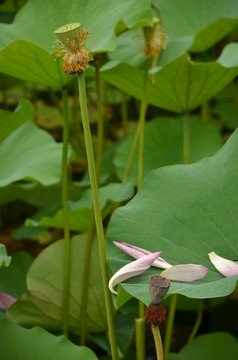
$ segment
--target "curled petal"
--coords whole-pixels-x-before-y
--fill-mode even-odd
[[[119,242],[113,241],[114,244],[123,251],[125,252],[132,257],[136,259],[138,259],[144,256],[144,255],[148,255],[152,253],[147,250],[124,242]],[[172,266],[163,259],[160,257],[159,257],[153,262],[152,266],[160,268],[164,268],[164,269],[168,268]],[[161,253],[163,252],[159,252],[159,256]]]
[[[113,275],[109,282],[109,288],[112,293],[116,294],[118,293],[114,290],[114,286],[123,281],[130,278],[141,274],[151,266],[155,259],[159,256],[160,252],[155,252],[157,253],[152,253],[148,255],[145,255],[139,259],[132,262],[128,264],[123,267]]]
[[[189,282],[200,279],[204,277],[208,271],[208,268],[202,265],[190,264],[183,264],[179,265],[176,265],[169,268],[165,270],[161,273],[161,276],[165,277],[170,280],[180,281]]]
[[[14,303],[18,300],[10,295],[4,293],[0,293],[0,308],[6,310]]]
[[[219,256],[213,252],[212,252],[208,254],[211,262],[212,262],[215,267],[223,276],[228,277],[238,274],[238,263]]]

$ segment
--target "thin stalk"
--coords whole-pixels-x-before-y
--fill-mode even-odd
[[[184,120],[183,137],[183,150],[184,162],[185,164],[189,164],[191,163],[190,146],[190,117],[189,113],[185,113],[184,116]]]
[[[69,224],[68,201],[68,170],[67,166],[68,154],[69,125],[69,114],[68,107],[67,90],[63,88],[62,92],[63,102],[63,115],[64,119],[63,136],[62,166],[62,205],[63,211],[64,233],[64,280],[63,303],[63,308],[62,321],[63,319],[62,330],[63,334],[67,336],[68,332],[68,318],[69,300],[70,278],[70,231]]]
[[[170,349],[171,344],[172,334],[173,327],[175,314],[177,301],[178,295],[176,294],[172,294],[174,295],[171,295],[170,305],[168,314],[168,318],[166,326],[165,336],[164,349],[164,359],[167,360],[168,360]]]
[[[159,326],[155,324],[151,324],[151,328],[154,338],[155,345],[156,349],[157,360],[162,360],[164,359],[163,352],[163,347],[160,333]]]
[[[198,304],[198,311],[196,321],[193,328],[188,340],[188,342],[191,342],[194,338],[196,335],[199,328],[201,324],[203,313],[203,306],[202,306],[203,304],[201,300],[200,300]]]
[[[124,352],[124,356],[123,359],[126,359],[129,354],[130,351],[134,345],[135,339],[135,323],[134,325],[130,335],[126,348]]]
[[[210,103],[211,102],[207,101],[203,103],[201,107],[201,120],[204,122],[209,122],[210,116]]]
[[[93,235],[95,226],[94,214],[92,210],[90,218],[90,222],[87,237],[87,242],[85,252],[84,264],[83,279],[82,291],[81,306],[81,323],[80,344],[85,346],[86,340],[86,326],[87,310],[88,288],[91,258],[91,251]],[[97,185],[99,184],[101,165],[103,150],[103,112],[102,93],[101,89],[100,68],[100,64],[98,60],[95,64],[96,66],[96,80],[97,102],[97,113],[98,121],[97,144],[96,171]]]
[[[128,177],[132,166],[136,151],[139,140],[140,130],[139,126],[137,126],[136,132],[134,136],[133,142],[129,156],[126,168],[123,176],[123,180],[124,180]]]
[[[118,360],[118,353],[117,349],[115,332],[113,314],[112,302],[108,287],[108,277],[106,263],[106,248],[104,232],[100,207],[99,196],[94,159],[92,141],[87,108],[86,95],[85,81],[84,76],[84,71],[78,74],[79,97],[81,110],[85,141],[87,157],[88,161],[88,166],[91,188],[93,201],[94,211],[97,233],[97,237],[98,241],[100,262],[103,284],[107,318],[109,334],[109,338],[113,360]]]
[[[122,93],[122,105],[121,109],[122,113],[122,122],[124,134],[124,136],[127,136],[128,134],[128,117],[127,100],[127,93],[126,95],[123,91]]]
[[[81,322],[80,341],[80,345],[82,346],[86,344],[86,338],[87,334],[86,331],[87,309],[88,292],[88,288],[90,269],[91,257],[91,253],[93,234],[95,226],[94,215],[93,210],[91,213],[89,227],[88,229],[86,245],[84,261],[83,278],[82,288],[81,307],[81,314],[80,318]]]
[[[147,89],[148,77],[149,63],[147,59],[144,75],[144,81],[142,93],[141,105],[140,109],[139,128],[139,147],[138,168],[138,189],[141,187],[143,179],[143,166],[144,146],[144,133],[145,119],[147,107]]]
[[[136,359],[139,360],[144,360],[145,358],[145,323],[144,318],[137,318],[139,319],[135,319],[135,324],[136,350]]]

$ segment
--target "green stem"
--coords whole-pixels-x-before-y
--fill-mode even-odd
[[[86,340],[86,328],[87,310],[88,288],[90,268],[91,258],[91,250],[92,244],[93,234],[95,226],[94,214],[92,210],[90,221],[87,238],[87,242],[86,246],[84,263],[83,282],[82,290],[81,307],[81,323],[80,344],[85,346]],[[96,171],[97,185],[99,184],[101,165],[103,150],[103,112],[102,93],[101,89],[100,68],[100,64],[97,60],[95,64],[96,68],[96,80],[97,102],[98,128],[97,137],[97,150],[96,167]]]
[[[128,134],[128,117],[127,100],[127,93],[126,95],[123,91],[122,93],[122,109],[121,107],[122,113],[122,123],[124,132],[124,136],[127,136]]]
[[[167,360],[168,360],[170,349],[171,344],[172,334],[173,327],[175,314],[177,301],[178,295],[176,294],[172,294],[174,295],[171,295],[170,305],[169,309],[167,322],[166,327],[165,337],[164,348],[164,359]]]
[[[134,346],[135,340],[135,323],[134,325],[130,335],[126,348],[124,352],[124,356],[123,359],[126,359],[129,354],[131,350]]]
[[[185,164],[189,164],[191,163],[190,146],[190,117],[189,113],[185,113],[184,116],[184,121],[183,144],[183,148],[184,162]]]
[[[203,304],[201,300],[200,300],[198,304],[198,311],[197,318],[191,333],[189,337],[188,342],[191,342],[194,338],[196,335],[199,328],[201,324],[203,312]]]
[[[138,318],[140,319],[135,319],[135,324],[136,350],[136,359],[139,360],[144,360],[145,358],[145,323],[144,318]]]
[[[68,169],[67,165],[68,155],[68,150],[69,128],[69,115],[68,108],[67,89],[62,89],[63,105],[64,124],[63,131],[63,140],[62,163],[62,205],[63,211],[64,233],[64,280],[63,303],[63,308],[62,321],[63,319],[62,330],[63,334],[67,336],[68,332],[68,318],[69,300],[70,278],[70,231],[69,224],[68,201]]]
[[[145,119],[147,107],[147,89],[148,77],[149,63],[147,59],[144,75],[144,81],[142,93],[141,105],[140,109],[139,128],[139,148],[138,169],[138,189],[141,187],[143,179],[143,166],[144,146],[144,133]]]
[[[201,120],[204,122],[209,122],[210,116],[210,103],[211,102],[207,101],[203,103],[201,107]]]
[[[159,326],[154,324],[151,324],[151,328],[154,338],[155,345],[156,349],[157,360],[163,360],[163,347],[160,333]]]
[[[124,180],[128,177],[132,166],[136,151],[139,140],[140,130],[139,126],[137,126],[136,132],[134,136],[133,142],[129,157],[125,171],[123,176],[123,180]]]
[[[97,149],[96,170],[97,180],[99,184],[99,181],[100,176],[102,159],[103,149],[103,112],[102,91],[101,83],[100,68],[100,64],[99,60],[95,62],[96,74],[96,81],[97,101],[97,115],[98,119],[97,128]]]
[[[112,302],[108,287],[108,277],[106,263],[106,248],[104,232],[103,228],[102,217],[100,208],[99,195],[95,168],[93,151],[92,140],[87,109],[86,94],[85,81],[84,76],[84,72],[80,72],[82,73],[78,73],[79,97],[81,110],[85,141],[87,157],[88,161],[88,167],[93,201],[95,220],[97,232],[97,237],[98,241],[100,262],[103,284],[107,317],[108,326],[109,334],[109,338],[113,360],[118,359],[118,353],[117,349],[115,332],[113,314]]]
[[[86,330],[87,310],[88,290],[89,276],[90,272],[91,254],[92,241],[93,237],[93,233],[95,226],[94,215],[93,210],[91,213],[89,226],[87,236],[87,240],[86,245],[84,262],[83,279],[82,289],[81,306],[81,316],[80,318],[81,322],[80,341],[80,345],[82,346],[86,344],[86,337],[87,333]]]

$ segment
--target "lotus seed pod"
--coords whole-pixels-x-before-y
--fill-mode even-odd
[[[66,47],[66,49],[70,51],[75,50],[82,46],[83,43],[86,37],[84,32],[82,32],[82,27],[80,23],[71,23],[73,24],[68,24],[61,27],[56,30],[55,33],[58,38],[62,44]]]
[[[73,75],[74,74],[85,70],[87,66],[89,61],[93,60],[90,52],[84,44],[85,39],[88,37],[88,31],[82,28],[81,23],[71,23],[73,24],[68,24],[61,27],[56,30],[55,33],[58,38],[56,42],[60,44],[60,48],[58,46],[54,52],[54,57],[63,57],[62,65],[65,73]]]
[[[167,279],[159,275],[151,275],[149,279],[149,288],[151,299],[151,303],[155,305],[160,305],[163,300],[164,297],[169,289],[170,285],[170,281]]]

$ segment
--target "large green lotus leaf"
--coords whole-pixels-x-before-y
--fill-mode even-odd
[[[38,183],[13,183],[5,187],[0,188],[0,205],[4,205],[4,204],[12,202],[16,200],[23,200],[29,204],[34,205],[40,207],[45,207],[57,203],[61,204],[61,192],[60,183],[50,186],[46,186],[48,187],[43,186]]]
[[[162,108],[177,112],[182,112],[191,110],[197,107],[212,97],[227,85],[238,73],[238,60],[236,54],[231,55],[234,59],[231,67],[229,57],[219,59],[215,62],[200,63],[191,61],[189,54],[183,54],[159,70],[154,77],[154,84],[148,79],[147,98],[148,103]],[[102,78],[123,91],[141,100],[144,77],[143,72],[128,64],[113,61],[106,64],[102,69]]]
[[[60,330],[62,326],[61,322],[62,316],[63,276],[64,241],[60,240],[47,247],[37,258],[33,263],[27,275],[27,285],[28,293],[18,300],[8,311],[8,317],[13,320],[27,326],[40,325],[53,330]],[[91,257],[88,299],[87,322],[87,332],[102,332],[106,330],[107,326],[104,299],[103,289],[100,268],[97,242],[93,241]],[[71,270],[70,285],[69,308],[69,327],[71,332],[79,332],[80,324],[80,310],[84,262],[86,242],[86,236],[76,236],[71,239]],[[29,302],[33,304],[29,309]],[[35,313],[39,314],[36,317]]]
[[[203,279],[190,283],[172,282],[169,293],[177,293],[193,298],[209,298],[225,296],[231,293],[235,288],[238,276],[224,278],[215,268],[209,260],[208,253],[214,251],[219,255],[232,260],[237,259],[238,251],[237,233],[238,203],[236,187],[238,180],[238,131],[236,131],[216,155],[191,165],[176,165],[162,168],[152,171],[145,180],[139,192],[127,205],[116,210],[112,218],[108,231],[108,253],[113,273],[132,259],[123,253],[113,245],[112,241],[122,241],[133,244],[153,252],[162,251],[162,257],[173,265],[190,263],[201,264],[208,267],[209,271]],[[121,285],[127,292],[148,304],[150,300],[148,289],[148,275],[161,273],[159,269],[153,267],[141,276],[132,278]]]
[[[0,110],[0,144],[13,132],[32,117],[35,113],[32,105],[30,101],[23,99],[22,99],[19,104],[15,111],[11,113],[11,112],[4,110]]]
[[[92,37],[88,41],[88,46],[93,53],[111,51],[115,49],[117,44],[116,35],[128,29],[143,26],[150,26],[152,22],[152,13],[149,1],[139,0],[113,0],[105,4],[104,0],[60,0],[46,1],[30,0],[18,13],[13,24],[10,25],[6,24],[0,24],[0,46],[2,50],[0,53],[0,63],[1,71],[16,77],[45,85],[56,87],[61,87],[70,79],[63,74],[58,61],[54,62],[52,55],[52,47],[56,39],[54,32],[57,28],[68,23],[79,22],[89,31]]]
[[[178,39],[191,37],[190,50],[197,52],[204,51],[224,37],[238,25],[238,9],[236,0],[229,0],[225,1],[221,0],[201,0],[197,1],[183,0],[173,0],[169,1],[163,0],[155,0],[154,3],[159,9],[166,32],[169,39]]]
[[[217,332],[204,335],[198,337],[190,343],[184,346],[180,352],[176,354],[174,353],[170,353],[169,360],[201,360],[199,359],[208,360],[225,360],[223,359],[235,360],[237,359],[238,347],[237,341],[234,336],[224,332]]]
[[[59,182],[61,178],[61,144],[57,144],[51,136],[46,131],[39,129],[35,124],[28,122],[24,124],[8,137],[0,146],[0,187],[5,186],[15,181],[22,179],[29,179],[37,181],[46,186]]]
[[[11,257],[7,255],[6,249],[4,244],[0,244],[0,269],[3,266],[7,267],[9,266],[11,261]]]
[[[24,251],[20,251],[12,254],[11,266],[8,268],[1,268],[0,288],[0,292],[3,292],[17,298],[21,296],[26,290],[26,275],[29,268],[33,260],[32,256]]]
[[[67,84],[73,78],[69,75],[66,75],[63,70],[60,59],[54,60],[53,56],[44,49],[29,41],[23,40],[16,40],[0,51],[0,64],[2,72],[17,78],[39,84],[45,86],[49,86],[55,88],[61,88]]]
[[[69,225],[71,230],[76,231],[87,231],[89,226],[91,213],[93,204],[92,203],[91,189],[87,189],[82,195],[81,199],[76,202],[69,201]],[[111,183],[99,189],[100,203],[101,209],[103,210],[108,202],[109,201],[116,203],[122,202],[127,200],[133,196],[134,192],[134,186],[132,182],[126,182],[124,183]],[[61,208],[56,214],[51,217],[46,217],[43,212],[43,217],[41,216],[40,220],[29,219],[25,222],[27,226],[34,226],[51,227],[64,228],[63,213]]]
[[[183,118],[176,119],[167,117],[162,117],[160,118],[156,118],[151,121],[146,123],[145,128],[145,145],[144,154],[143,175],[144,177],[152,170],[162,166],[183,163]],[[191,161],[195,162],[202,159],[203,157],[213,155],[219,150],[222,145],[222,139],[218,129],[214,126],[195,119],[195,120],[191,122]],[[120,178],[123,178],[123,176],[128,159],[128,155],[131,149],[134,137],[134,134],[124,140],[117,149],[114,158],[114,164]],[[136,180],[138,171],[138,154],[136,154],[129,176],[130,179]]]
[[[68,358],[72,360],[80,359],[91,360],[96,360],[97,358],[93,351],[86,347],[82,346],[78,346],[69,341],[65,336],[56,336],[47,332],[43,329],[38,327],[31,329],[26,329],[7,319],[0,320],[0,327],[2,332],[0,340],[1,354],[1,360],[20,360],[24,358],[24,360],[52,360],[52,355],[54,360],[62,360]]]

